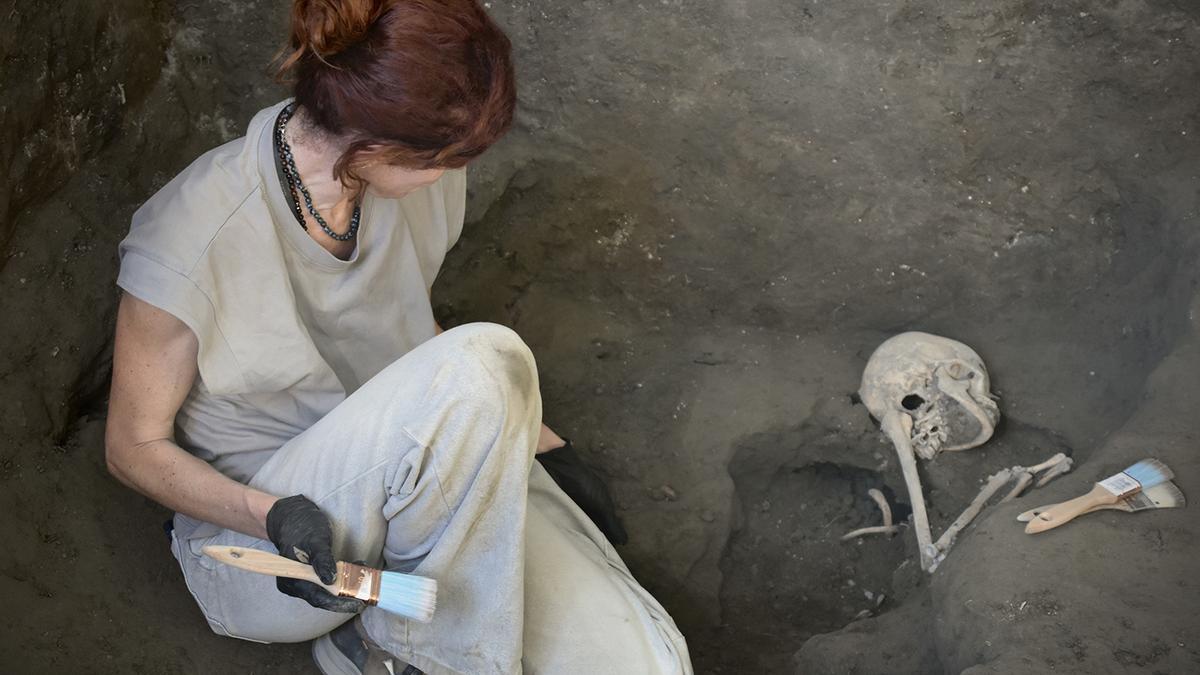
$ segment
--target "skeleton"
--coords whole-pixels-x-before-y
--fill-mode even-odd
[[[874,351],[864,371],[859,396],[895,447],[912,505],[913,525],[919,545],[921,568],[931,573],[944,557],[959,532],[978,514],[989,499],[1013,478],[1018,482],[1003,500],[1012,499],[1034,482],[1034,473],[1047,472],[1038,481],[1039,486],[1069,469],[1071,460],[1060,453],[1038,466],[1007,468],[990,477],[978,496],[935,544],[932,537],[915,457],[930,460],[940,453],[976,448],[991,438],[1000,416],[985,365],[976,352],[961,342],[920,332],[906,332],[888,339]],[[885,528],[866,528],[846,536],[897,531],[885,514]]]

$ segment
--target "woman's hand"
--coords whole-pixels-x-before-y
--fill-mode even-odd
[[[624,544],[627,540],[627,534],[615,510],[615,504],[604,481],[597,472],[585,463],[569,442],[559,438],[563,445],[536,455],[538,461],[557,484],[585,513],[614,545]]]
[[[312,566],[323,583],[333,584],[337,575],[336,559],[332,550],[332,531],[329,520],[316,504],[302,494],[276,500],[266,516],[266,526],[268,537],[283,556]],[[315,607],[335,612],[356,613],[364,607],[364,603],[358,599],[335,596],[317,584],[307,581],[281,577],[277,577],[277,588],[282,593],[302,599]]]
[[[539,454],[565,446],[567,443],[563,438],[559,436],[543,423],[541,426],[536,452]]]

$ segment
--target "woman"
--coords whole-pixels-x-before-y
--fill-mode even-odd
[[[542,424],[536,369],[530,351],[512,331],[495,325],[471,324],[441,333],[432,316],[429,291],[444,256],[462,231],[466,165],[508,130],[515,100],[509,42],[474,0],[296,0],[292,12],[291,52],[281,70],[294,79],[294,98],[257,113],[244,136],[202,156],[139,209],[121,249],[121,289],[106,445],[109,468],[122,482],[176,511],[171,545],[190,589],[214,632],[264,642],[310,640],[322,672],[363,673],[391,657],[425,673],[600,672],[691,672],[684,640],[663,608],[637,584],[598,528],[558,487],[534,456],[549,458],[612,537],[623,537],[600,488],[578,465],[565,442]],[[307,583],[263,577],[218,564],[199,553],[208,544],[253,546],[310,563],[323,579],[332,580],[334,560],[359,560],[438,579],[438,610],[431,624],[408,622]]]

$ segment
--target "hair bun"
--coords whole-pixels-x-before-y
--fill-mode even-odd
[[[291,46],[293,51],[284,65],[285,70],[309,52],[322,59],[333,56],[362,41],[374,23],[383,12],[388,0],[294,0],[291,16]]]

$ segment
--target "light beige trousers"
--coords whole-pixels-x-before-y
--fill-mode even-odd
[[[542,416],[536,368],[529,350],[514,332],[493,324],[469,324],[440,334],[389,365],[315,425],[280,448],[250,482],[253,486],[278,495],[304,494],[318,503],[333,523],[335,552],[341,560],[358,560],[435,578],[439,584],[438,607],[432,622],[424,625],[369,608],[362,615],[369,637],[397,657],[432,675],[509,673],[616,674],[691,673],[685,640],[661,605],[639,585],[599,530],[532,459]],[[215,632],[264,643],[310,640],[339,626],[349,615],[326,612],[278,592],[273,578],[249,573],[214,562],[199,552],[207,544],[240,545],[275,551],[271,543],[177,515],[173,548],[190,589]]]

